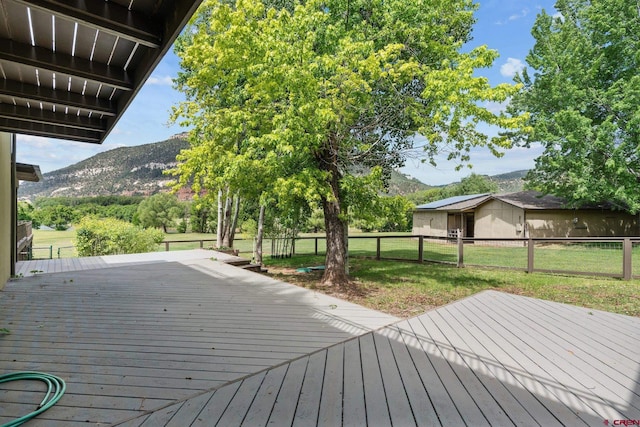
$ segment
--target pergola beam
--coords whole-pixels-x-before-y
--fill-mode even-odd
[[[150,17],[141,15],[113,2],[106,2],[102,0],[67,0],[63,2],[51,0],[12,0],[22,5],[49,13],[60,18],[72,20],[107,33],[129,40],[154,49],[160,46],[162,39],[162,32],[155,23],[151,21]]]
[[[100,143],[103,136],[103,132],[98,132],[48,124],[36,123],[12,120],[5,118],[0,118],[0,131],[13,133],[17,133],[38,136],[71,140],[90,143]]]
[[[0,80],[0,94],[22,100],[36,102],[43,102],[53,104],[64,107],[70,107],[90,111],[107,116],[115,116],[117,112],[115,103],[107,100],[90,96],[85,96],[77,93],[50,89],[13,81],[5,80]]]
[[[48,71],[70,75],[126,91],[131,91],[134,87],[127,73],[123,69],[91,61],[86,59],[52,51],[44,48],[21,43],[5,39],[0,39],[0,60],[6,61]]]
[[[34,123],[47,124],[85,130],[100,132],[105,132],[106,120],[90,117],[65,114],[34,108],[30,108],[5,104],[0,104],[0,118],[7,118],[5,119]]]

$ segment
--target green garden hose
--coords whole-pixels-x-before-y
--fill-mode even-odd
[[[66,384],[62,379],[53,375],[45,373],[25,371],[23,372],[18,372],[2,375],[0,375],[0,383],[22,380],[37,380],[45,382],[48,388],[47,392],[44,398],[38,406],[36,410],[15,420],[2,425],[0,427],[14,427],[19,426],[53,406],[62,396],[66,389]]]

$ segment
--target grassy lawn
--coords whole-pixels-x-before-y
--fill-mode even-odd
[[[622,280],[584,277],[571,277],[538,273],[528,274],[523,272],[474,268],[457,268],[453,266],[426,263],[422,264],[351,258],[350,265],[353,283],[343,288],[327,288],[319,284],[321,272],[297,273],[295,268],[324,264],[323,256],[299,256],[288,259],[266,260],[270,275],[275,278],[352,301],[356,303],[401,317],[409,317],[487,289],[491,289],[633,316],[640,316],[640,280],[626,282]]]
[[[57,230],[45,230],[33,229],[33,254],[34,258],[49,258],[50,250],[52,246],[51,250],[53,258],[58,258],[58,248],[60,251],[60,257],[62,258],[77,257],[73,240],[75,239],[75,230],[55,231]]]
[[[272,275],[276,278],[344,298],[366,306],[402,317],[411,316],[487,289],[493,289],[560,302],[634,316],[640,316],[640,279],[627,282],[616,279],[565,276],[471,267],[460,269],[450,265],[409,263],[385,260],[377,261],[363,257],[374,257],[376,252],[376,235],[350,240],[352,284],[342,289],[324,288],[319,283],[321,272],[298,273],[295,268],[324,264],[325,239],[318,239],[318,255],[299,255],[289,259],[270,259],[271,241],[266,239],[264,246],[265,262]],[[536,267],[561,270],[585,269],[595,272],[621,273],[622,250],[618,246],[551,245],[536,247],[535,258]],[[526,268],[527,247],[497,247],[477,245],[464,245],[465,265],[474,264]],[[36,257],[49,257],[49,246],[53,247],[53,257],[57,258],[57,250],[61,247],[61,257],[77,256],[73,247],[74,231],[34,230],[34,242],[35,250]],[[417,258],[418,240],[403,238],[381,239],[381,256],[413,260]],[[424,242],[424,259],[456,262],[457,249],[454,244]],[[203,239],[215,241],[215,234],[169,233],[164,238],[170,241]],[[314,254],[315,250],[315,239],[296,241],[296,253]],[[253,244],[252,239],[236,240],[236,246],[244,256],[250,256]],[[171,250],[195,249],[200,246],[196,243],[172,243]],[[640,269],[640,247],[633,250],[633,265]],[[214,246],[214,242],[205,242],[204,247]],[[164,250],[164,245],[159,245],[158,250]]]

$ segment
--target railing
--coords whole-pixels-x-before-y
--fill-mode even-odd
[[[533,272],[557,273],[577,275],[616,277],[625,279],[640,278],[640,270],[634,274],[632,265],[640,265],[640,237],[616,238],[532,238],[526,239],[458,238],[411,235],[395,235],[391,236],[349,236],[349,255],[369,257],[377,259],[443,263],[455,265],[459,267],[470,266],[492,267]],[[306,254],[322,255],[326,253],[326,241],[324,237],[301,237],[296,240],[295,253],[299,255]]]
[[[459,266],[476,266],[509,269],[530,272],[558,273],[563,274],[613,277],[628,280],[640,277],[640,269],[634,274],[633,265],[640,265],[640,237],[613,238],[607,237],[585,238],[514,238],[510,239],[498,238],[463,238],[458,234],[457,238],[414,235],[349,236],[349,256],[374,258],[380,260],[398,260],[402,261],[444,263]],[[294,255],[326,255],[326,237],[297,237],[291,246]],[[253,253],[253,239],[236,239],[233,245],[240,253]],[[167,251],[172,244],[180,245],[189,244],[204,247],[204,242],[215,242],[215,240],[164,241]],[[263,256],[269,256],[278,239],[265,239],[263,243]]]
[[[19,259],[25,259],[30,250],[33,240],[32,225],[31,221],[20,221],[17,223],[16,234],[16,248],[19,255]]]

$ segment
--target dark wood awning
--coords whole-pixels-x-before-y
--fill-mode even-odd
[[[158,63],[165,54],[202,0],[0,0],[0,131],[10,132],[96,143],[102,143]]]

